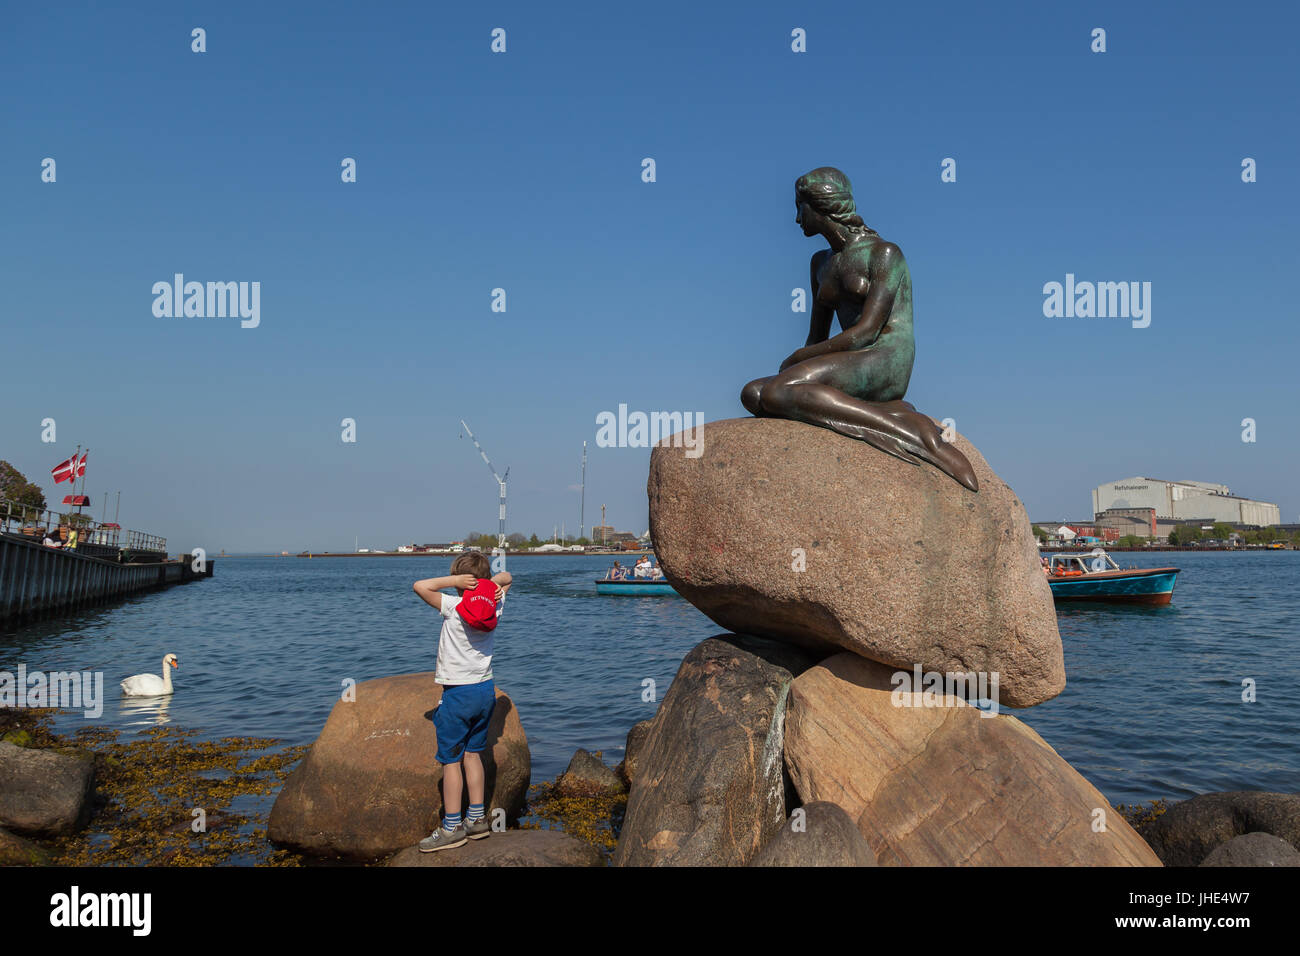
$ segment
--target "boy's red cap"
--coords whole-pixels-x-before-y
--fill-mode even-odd
[[[478,579],[476,586],[472,589],[465,592],[456,608],[458,613],[466,625],[480,630],[489,631],[495,628],[497,621],[496,599],[497,585],[489,579]]]

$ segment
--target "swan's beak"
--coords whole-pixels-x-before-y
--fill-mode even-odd
[[[175,669],[179,669],[179,665],[178,661],[174,660],[171,662],[171,666]]]

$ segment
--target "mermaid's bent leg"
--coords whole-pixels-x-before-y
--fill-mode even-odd
[[[761,408],[765,414],[794,419],[829,429],[866,442],[887,453],[913,464],[919,464],[918,459],[929,462],[972,491],[978,491],[978,481],[968,460],[953,445],[942,441],[940,430],[934,422],[905,402],[874,403],[855,398],[831,386],[812,381],[794,382],[772,381],[763,386],[760,393]]]

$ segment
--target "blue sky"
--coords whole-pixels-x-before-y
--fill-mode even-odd
[[[457,422],[465,417],[499,467],[511,466],[509,531],[577,530],[581,442],[589,441],[586,522],[645,530],[647,449],[594,447],[597,413],[618,408],[702,412],[706,421],[742,415],[738,390],[804,343],[808,320],[789,306],[818,245],[794,225],[793,180],[818,165],[839,165],[852,179],[861,215],[906,254],[914,283],[917,360],[908,397],[922,411],[953,418],[1038,519],[1087,517],[1094,484],[1133,475],[1218,481],[1300,516],[1295,320],[1297,165],[1295,11],[1204,4],[950,5],[775,4],[606,6],[493,4],[466,11],[431,5],[225,3],[10,7],[0,37],[0,197],[5,288],[0,454],[56,495],[47,471],[80,444],[91,448],[87,490],[97,506],[122,489],[122,523],[213,551],[380,548],[496,530],[496,486]],[[236,319],[154,317],[152,286],[180,272],[189,280],[261,282],[260,326],[243,330]],[[1152,283],[1151,327],[1116,318],[1045,318],[1043,284],[1077,279]],[[57,444],[41,444],[41,419],[57,420]],[[340,182],[342,158],[357,159],[357,183]],[[1107,53],[1089,52],[1093,27],[1106,29]],[[191,53],[192,28],[207,30],[207,53]],[[1242,158],[1257,160],[1258,182],[1241,182]],[[808,53],[790,51],[793,28],[806,29]],[[493,27],[506,29],[506,53],[489,51]],[[341,441],[341,419],[356,419],[357,442]],[[642,158],[655,158],[657,182],[641,182]],[[944,158],[957,160],[957,182],[940,182]],[[41,182],[43,158],[56,159],[57,182]],[[1240,441],[1245,417],[1257,420],[1257,442]],[[491,311],[492,289],[506,289],[507,312]]]

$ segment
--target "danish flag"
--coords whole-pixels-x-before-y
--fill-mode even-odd
[[[74,456],[55,466],[51,472],[55,484],[75,479],[84,476],[85,472],[87,452]]]
[[[74,455],[73,457],[55,466],[51,472],[55,484],[68,480],[72,480],[76,469],[75,461],[78,457]]]

